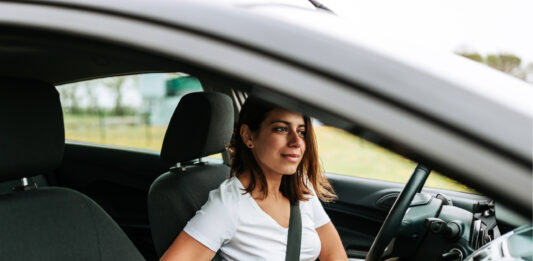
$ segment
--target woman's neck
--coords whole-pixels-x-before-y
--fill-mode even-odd
[[[258,179],[256,176],[256,185],[254,189],[251,194],[254,199],[261,199],[263,200],[268,198],[276,200],[281,199],[284,197],[280,191],[280,187],[283,175],[270,175],[264,172],[268,194],[264,199],[261,185],[259,181],[258,183]],[[252,173],[250,171],[246,171],[241,174],[238,178],[245,188],[250,184],[251,177]]]

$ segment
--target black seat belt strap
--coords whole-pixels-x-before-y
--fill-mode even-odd
[[[286,256],[286,261],[296,261],[300,260],[301,239],[302,229],[301,215],[298,201],[295,205],[291,205],[290,214],[287,243]]]

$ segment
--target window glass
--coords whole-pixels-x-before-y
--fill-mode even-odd
[[[351,176],[395,182],[402,183],[406,183],[416,166],[416,163],[347,132],[333,127],[322,125],[319,121],[314,122],[318,146],[319,155],[324,172]],[[473,190],[453,180],[433,171],[426,182],[426,187],[431,187],[458,191],[472,193],[478,193]]]
[[[165,132],[171,117],[181,97],[187,93],[202,91],[202,86],[197,79],[181,73],[155,73],[148,74],[112,77],[62,85],[57,87],[60,94],[64,115],[66,140],[68,140],[160,151]]]

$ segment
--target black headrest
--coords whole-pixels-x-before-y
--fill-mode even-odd
[[[229,96],[219,93],[196,92],[188,94],[182,97],[171,119],[167,130],[165,136],[161,152],[161,158],[168,163],[174,164],[191,160],[221,152],[225,150],[225,145],[229,143],[231,138],[234,121],[234,112],[232,102]]]
[[[63,157],[64,145],[64,137],[63,116],[58,93],[53,85],[33,80],[21,79],[0,79],[0,119],[1,123],[0,132],[0,181],[4,181],[43,174],[59,166]]]

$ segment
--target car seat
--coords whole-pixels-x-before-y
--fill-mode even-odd
[[[0,256],[2,260],[55,260],[145,260],[121,229],[101,207],[88,197],[72,189],[57,187],[35,187],[27,178],[52,171],[61,164],[64,150],[64,138],[63,117],[58,92],[51,84],[25,79],[5,79],[0,79],[0,117],[2,124],[0,131],[0,182],[19,179],[23,181],[16,191],[0,195]]]
[[[183,163],[224,151],[226,146],[229,142],[233,131],[234,113],[232,102],[229,96],[219,93],[198,92],[185,95],[180,101],[172,117],[166,132],[161,152],[161,159],[174,166],[171,169],[157,178],[153,183],[150,189],[148,199],[148,210],[154,244],[158,257],[161,257],[187,223],[203,205],[207,201],[209,192],[219,186],[229,175],[230,171],[229,167],[223,164],[215,164],[199,161],[195,164],[187,166]]]

